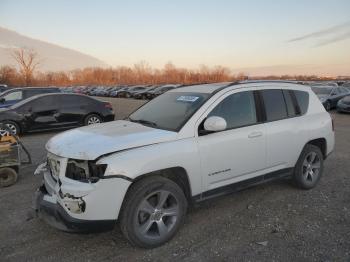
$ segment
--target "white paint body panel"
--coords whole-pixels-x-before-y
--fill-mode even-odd
[[[117,219],[125,195],[132,182],[119,177],[107,179],[101,179],[96,183],[92,184],[75,181],[65,177],[65,171],[68,158],[87,160],[98,160],[97,164],[108,164],[104,176],[124,176],[131,180],[155,171],[173,167],[181,167],[187,172],[192,196],[197,196],[206,191],[261,175],[281,169],[294,167],[303,148],[308,141],[320,138],[325,138],[327,143],[327,155],[334,149],[334,134],[330,115],[326,112],[314,93],[308,87],[294,84],[261,82],[261,83],[241,84],[226,88],[213,95],[187,122],[178,133],[156,129],[125,121],[118,121],[92,126],[80,128],[65,132],[54,137],[47,143],[47,150],[61,160],[60,177],[62,184],[61,188],[46,174],[44,179],[51,197],[50,201],[56,200],[58,204],[65,205],[59,195],[59,190],[83,198],[86,203],[86,211],[80,214],[76,214],[66,210],[72,217],[89,220]],[[242,91],[270,89],[280,89],[289,89],[307,91],[310,98],[308,111],[305,115],[287,119],[219,132],[198,137],[198,127],[212,109],[228,95]],[[200,91],[211,92],[221,85],[202,85],[203,90],[198,86],[175,89],[169,92]],[[212,176],[209,175],[219,171],[225,171]],[[225,83],[220,86],[229,84]]]

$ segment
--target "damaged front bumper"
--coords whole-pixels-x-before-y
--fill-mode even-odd
[[[34,208],[39,217],[43,220],[48,224],[57,229],[68,232],[79,232],[83,233],[96,232],[101,232],[105,231],[112,230],[117,220],[88,220],[78,219],[70,216],[63,207],[59,203],[55,203],[53,199],[48,198],[48,192],[43,184],[35,193],[34,204]]]
[[[93,232],[111,230],[116,223],[123,200],[127,190],[131,182],[121,178],[100,178],[96,183],[76,181],[65,176],[65,172],[68,160],[63,158],[55,157],[59,164],[59,168],[57,168],[57,172],[53,172],[50,165],[45,163],[38,166],[35,175],[42,175],[43,179],[43,185],[36,191],[34,199],[34,208],[39,217],[52,226],[60,230],[71,232]]]

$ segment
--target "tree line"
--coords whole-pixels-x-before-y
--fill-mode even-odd
[[[37,68],[40,63],[40,59],[37,53],[33,50],[21,49],[16,49],[11,54],[18,67],[8,66],[4,66],[0,67],[0,84],[6,84],[10,86],[61,86],[84,85],[107,85],[160,84],[174,83],[185,84],[207,83],[244,80],[248,78],[244,73],[233,75],[229,68],[221,66],[210,67],[203,65],[196,69],[190,69],[177,67],[170,62],[160,69],[152,68],[145,60],[138,63],[131,67],[124,66],[120,66],[112,68],[102,68],[98,67],[79,69],[69,71],[43,72],[38,71]],[[308,76],[304,75],[296,76],[287,75],[279,76],[270,75],[259,79],[293,79],[302,81],[311,80],[328,80],[330,79],[314,76]]]

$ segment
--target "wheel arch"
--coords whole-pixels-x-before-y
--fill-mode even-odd
[[[178,166],[174,166],[176,167],[171,167],[163,169],[157,170],[147,173],[143,174],[139,176],[134,179],[132,184],[129,186],[128,191],[129,191],[133,184],[145,178],[147,178],[151,176],[158,176],[166,178],[176,183],[183,191],[188,201],[190,202],[192,197],[192,192],[190,182],[187,171],[186,172],[185,168]]]
[[[0,122],[4,123],[9,122],[11,122],[17,125],[19,129],[18,132],[18,134],[16,135],[23,133],[25,129],[24,126],[19,122],[21,121],[18,121],[10,119],[4,119],[6,120],[1,120]]]
[[[309,144],[309,145],[313,145],[319,148],[320,148],[321,151],[324,159],[327,157],[327,142],[325,138],[316,138],[318,139],[314,139],[307,142],[304,147]]]

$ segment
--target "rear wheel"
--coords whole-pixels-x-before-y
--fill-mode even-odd
[[[128,240],[134,245],[145,248],[153,248],[162,245],[173,237],[180,227],[184,220],[187,209],[187,201],[183,191],[177,184],[170,180],[162,177],[149,177],[136,182],[129,191],[125,199],[121,213],[120,226],[123,233]]]
[[[102,120],[100,116],[96,114],[92,114],[88,115],[85,119],[84,124],[86,125],[90,125],[95,124],[102,123]]]
[[[17,172],[12,168],[11,168],[5,167],[7,168],[0,168],[0,187],[7,187],[12,185],[16,183],[18,176]]]
[[[306,145],[301,154],[295,167],[294,175],[294,179],[298,187],[305,189],[310,189],[316,186],[323,172],[323,156],[321,151],[319,147],[312,145]]]
[[[10,130],[11,130],[12,134],[17,135],[20,133],[20,129],[17,123],[16,123],[12,121],[5,121],[1,123],[5,124]],[[0,128],[0,136],[9,135],[9,131]]]

